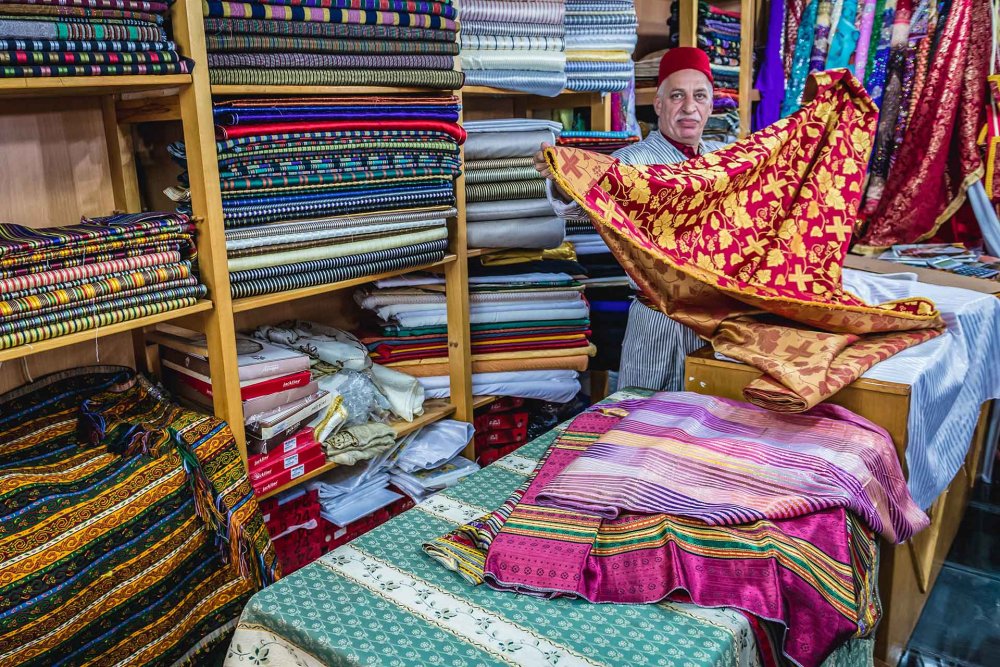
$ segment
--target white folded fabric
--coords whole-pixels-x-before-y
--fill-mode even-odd
[[[521,118],[510,118],[508,119],[494,119],[475,121],[469,121],[463,124],[463,128],[470,134],[490,132],[495,133],[527,132],[541,130],[549,130],[558,134],[564,129],[560,122],[539,119]]]
[[[421,385],[411,376],[374,363],[371,370],[376,385],[388,399],[393,413],[409,423],[414,417],[423,414],[424,391]]]
[[[447,462],[462,452],[474,435],[475,429],[470,423],[447,419],[433,423],[421,429],[415,435],[399,452],[394,463],[394,468],[407,473],[413,473],[420,470],[428,470],[436,468]]]
[[[467,70],[515,69],[531,71],[563,72],[567,61],[563,51],[522,50],[486,50],[462,49],[461,53],[462,69]]]

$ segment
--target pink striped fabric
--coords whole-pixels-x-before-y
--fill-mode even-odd
[[[885,538],[900,543],[928,525],[928,519],[910,497],[892,441],[882,428],[837,405],[822,404],[803,414],[774,413],[747,403],[687,392],[664,392],[628,404],[629,415],[550,482],[538,497],[539,504],[595,512],[610,519],[622,512],[663,513],[700,519],[711,525],[736,525],[764,519],[774,520],[802,516],[831,508],[847,508]]]
[[[182,258],[178,251],[166,251],[157,253],[90,264],[0,279],[0,295],[35,287],[53,285],[70,281],[154,266],[178,263]]]

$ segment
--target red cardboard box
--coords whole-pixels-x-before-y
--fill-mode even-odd
[[[315,457],[317,453],[322,455],[323,451],[320,443],[313,441],[297,448],[288,454],[276,452],[258,460],[253,464],[248,461],[250,482],[255,483],[288,469],[293,468],[303,462]]]
[[[295,467],[280,471],[270,476],[260,480],[252,482],[256,495],[263,495],[323,466],[327,461],[321,449],[318,453],[311,458],[300,463]]]

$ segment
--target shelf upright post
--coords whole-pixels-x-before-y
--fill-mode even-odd
[[[756,17],[756,2],[752,0],[740,0],[740,27],[741,33],[738,102],[740,120],[739,137],[743,138],[750,132],[751,122],[752,102],[751,97],[752,89],[754,40]]]
[[[178,0],[171,6],[175,40],[183,54],[195,60],[192,84],[181,89],[179,98],[190,184],[192,209],[195,216],[200,219],[197,232],[201,278],[208,288],[214,307],[207,315],[204,321],[213,390],[214,409],[216,416],[228,422],[245,463],[247,454],[236,352],[235,325],[228,270],[224,224],[212,109],[212,91],[209,78],[202,9],[200,0]]]
[[[471,374],[471,342],[468,273],[468,255],[466,225],[466,207],[464,165],[465,161],[464,146],[460,148],[460,161],[463,173],[455,180],[455,189],[457,216],[449,220],[449,238],[451,246],[450,252],[456,255],[456,261],[445,265],[448,350],[451,401],[456,406],[455,419],[472,423],[474,415]],[[465,449],[464,455],[471,460],[475,460],[475,445],[473,440]],[[464,126],[464,112],[460,109],[459,124]],[[455,92],[462,104],[462,94],[460,90]]]

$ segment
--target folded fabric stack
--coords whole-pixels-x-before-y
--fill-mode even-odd
[[[208,292],[197,277],[194,225],[186,216],[174,213],[151,212],[89,219],[84,217],[79,225],[48,228],[34,228],[13,224],[0,224],[0,350],[195,305]]]
[[[328,411],[308,424],[316,429],[315,439],[323,444],[328,461],[348,465],[377,456],[392,444],[394,437],[391,429],[384,424],[393,416],[408,423],[423,413],[424,392],[414,378],[373,363],[365,346],[351,333],[313,322],[291,321],[274,326],[262,325],[253,332],[253,338],[307,354],[310,358],[312,376],[321,389],[330,393],[334,397]]]
[[[300,288],[433,263],[442,260],[447,244],[446,218],[456,214],[453,180],[460,171],[459,147],[466,135],[458,123],[458,98],[449,97],[363,97],[252,99],[230,100],[216,104],[217,142],[232,296],[240,298]],[[188,209],[189,191],[173,187],[168,194]],[[173,144],[170,152],[182,165],[186,163],[184,144]]]
[[[634,73],[631,55],[636,46],[638,21],[633,0],[566,0],[566,66],[567,86],[570,90],[610,92],[626,90],[633,80]]]
[[[450,0],[257,0],[242,2],[208,0],[203,2],[210,77],[212,84],[245,85],[325,85],[418,87],[452,90],[462,88],[463,74],[454,70],[454,56],[458,53],[457,34],[457,9]]]
[[[5,0],[0,6],[0,77],[46,77],[179,74],[191,72],[192,61],[178,55],[176,45],[169,40],[163,25],[169,6],[169,1],[141,0]]]
[[[556,96],[566,88],[566,57],[564,51],[564,0],[527,1],[523,0],[464,0],[461,4],[461,60],[467,86],[486,86],[547,96]]]
[[[0,464],[4,477],[2,531],[4,543],[0,572],[4,582],[0,636],[4,665],[148,665],[205,664],[199,657],[224,640],[251,596],[281,574],[234,439],[225,422],[181,408],[166,399],[162,391],[130,369],[113,366],[65,369],[0,396]]]
[[[573,147],[601,153],[610,154],[641,139],[629,130],[617,131],[564,131],[558,136],[557,145]]]
[[[475,248],[554,248],[562,243],[565,232],[564,223],[554,212],[545,195],[545,180],[534,167],[532,158],[543,142],[554,144],[562,128],[558,122],[530,119],[499,119],[468,122],[464,126],[468,134],[465,150],[465,180],[467,235],[468,246]]]
[[[465,477],[479,469],[477,464],[463,457],[461,453],[475,433],[472,424],[450,420],[442,420],[421,429],[406,439],[393,461],[389,476],[393,484],[402,490],[416,502],[421,502],[432,495],[455,485]]]
[[[389,470],[392,464],[390,460],[404,441],[397,442],[393,436],[391,445],[375,457],[360,463],[338,467],[308,483],[306,487],[317,493],[322,518],[338,527],[343,528],[401,499],[402,495],[389,489]]]
[[[585,288],[590,310],[592,341],[596,347],[596,353],[588,366],[588,370],[616,370],[620,367],[621,351],[632,293],[627,275],[606,244],[597,232],[589,218],[566,219],[567,241],[573,245],[577,260],[582,267],[584,277],[579,280]]]
[[[721,9],[706,2],[699,2],[698,9],[699,32],[697,45],[708,54],[714,81],[714,108],[703,135],[705,139],[727,143],[735,141],[739,135],[738,93],[741,50],[741,20],[739,11]],[[670,46],[678,46],[679,25],[677,0],[673,2],[668,24],[671,29]]]

